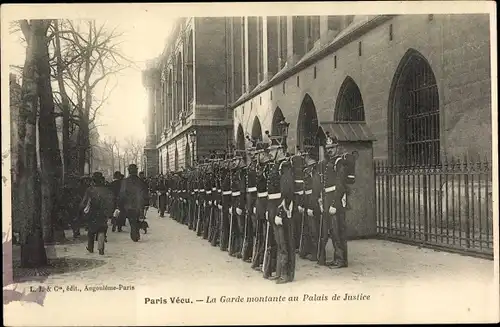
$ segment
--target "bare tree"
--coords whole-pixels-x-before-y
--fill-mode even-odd
[[[142,154],[144,146],[144,141],[135,137],[130,136],[125,139],[124,149],[126,149],[126,150],[129,155],[129,160],[131,160],[131,163],[134,163],[139,165],[142,157]]]
[[[73,170],[82,175],[87,157],[86,154],[90,146],[89,135],[92,125],[95,125],[95,119],[99,111],[107,101],[116,84],[109,88],[110,77],[117,74],[131,65],[131,61],[121,54],[119,47],[122,34],[117,32],[116,27],[109,32],[104,24],[98,25],[94,20],[74,22],[70,20],[65,20],[60,22],[52,28],[51,35],[54,41],[56,67],[54,75],[58,81],[63,115],[66,124],[72,123],[77,125],[77,148],[76,159],[77,163]],[[103,84],[103,94],[97,95],[97,88]],[[63,135],[68,136],[68,131],[64,131]],[[72,116],[67,115],[73,111]]]
[[[37,145],[36,134],[37,111],[38,103],[38,83],[37,60],[46,44],[45,39],[51,21],[46,20],[21,20],[19,24],[27,44],[25,62],[23,70],[21,97],[22,101],[19,120],[19,143],[18,147],[19,153],[18,164],[19,180],[16,205],[12,213],[23,217],[20,234],[21,252],[21,266],[26,267],[39,267],[47,264],[47,257],[44,244],[41,220],[41,196],[40,183],[38,174],[36,149]]]

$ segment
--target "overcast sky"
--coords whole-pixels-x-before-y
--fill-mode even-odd
[[[98,4],[52,4],[22,5],[2,5],[2,64],[22,64],[24,60],[24,50],[15,37],[9,36],[6,28],[9,21],[24,18],[64,18],[95,19],[102,22],[107,20],[110,25],[118,25],[125,34],[122,45],[123,54],[135,61],[140,68],[144,67],[145,61],[159,55],[164,48],[165,40],[171,29],[173,20],[180,16],[229,16],[252,15],[256,16],[334,14],[338,15],[349,14],[412,13],[467,12],[484,11],[488,3],[464,2],[459,6],[443,6],[436,2],[427,2],[425,6],[410,2],[347,2],[325,3],[302,2],[298,3],[218,3],[206,3],[148,4],[144,3]],[[140,69],[129,69],[119,75],[117,79],[118,84],[98,118],[99,132],[104,137],[109,136],[124,139],[128,136],[145,137],[146,129],[145,122],[147,107],[147,95],[142,83]],[[7,80],[7,75],[2,75],[2,80]]]
[[[145,67],[145,62],[159,55],[163,51],[164,42],[172,27],[173,18],[148,15],[147,19],[142,15],[138,14],[125,20],[123,18],[103,19],[95,19],[98,26],[105,22],[108,27],[116,26],[124,34],[121,38],[121,48],[124,55],[134,61],[139,68],[129,68],[121,72],[110,81],[109,86],[116,85],[106,104],[102,106],[96,119],[99,132],[102,138],[115,137],[119,140],[123,140],[130,136],[145,140],[146,128],[145,122],[147,111],[147,93],[142,84],[141,69]],[[23,65],[25,57],[25,47],[19,42],[18,35],[11,35],[9,42],[5,42],[5,47],[9,49],[6,53],[9,57],[10,64],[17,65]],[[105,83],[101,82],[100,87],[96,95],[100,97]]]

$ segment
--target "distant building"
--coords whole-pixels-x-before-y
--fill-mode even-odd
[[[191,126],[197,126],[199,116],[208,124],[216,125],[212,138],[199,133],[197,151],[213,141],[214,146],[225,147],[221,131],[233,131],[229,139],[239,148],[245,148],[245,135],[263,139],[265,130],[277,133],[277,123],[284,119],[289,123],[288,144],[291,149],[313,142],[316,132],[332,123],[350,123],[375,134],[374,157],[399,162],[403,160],[410,164],[436,164],[446,156],[490,156],[492,143],[490,41],[490,23],[488,14],[451,14],[447,15],[306,16],[200,18],[184,20],[176,35],[187,35],[183,38],[190,40],[189,33],[193,33],[194,65],[184,65],[184,76],[175,70],[167,70],[166,81],[173,75],[172,87],[163,91],[157,86],[156,104],[164,99],[175,108],[184,108],[188,118],[185,124],[180,123],[181,112],[166,105],[151,108],[150,148],[161,152],[162,144],[168,144],[168,152],[153,160],[172,169],[174,142],[180,150],[188,139],[185,134]],[[226,88],[232,128],[228,127],[223,107]],[[175,91],[180,82],[188,92],[185,97]],[[180,99],[193,99],[197,105],[184,107]],[[192,92],[189,84],[182,84],[185,75],[195,85]],[[156,85],[161,85],[161,70],[157,68]],[[180,48],[183,37],[175,37]],[[177,129],[183,132],[172,132],[172,125]]]
[[[228,58],[225,45],[228,27],[226,18],[202,18],[193,17],[178,19],[161,56],[151,61],[143,74],[143,82],[149,93],[149,102],[147,135],[145,155],[146,174],[151,175],[161,172],[175,171],[192,163],[193,160],[209,155],[211,151],[227,147],[232,138],[232,112],[228,110],[226,94],[226,70]],[[188,136],[195,133],[195,137]]]

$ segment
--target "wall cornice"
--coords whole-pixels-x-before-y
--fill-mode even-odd
[[[398,15],[379,15],[360,25],[352,30],[329,44],[315,53],[306,58],[301,59],[298,63],[288,69],[277,73],[270,81],[265,84],[261,84],[250,92],[245,94],[236,101],[228,106],[229,110],[234,110],[235,108],[267,90],[277,85],[303,70],[311,66],[318,61],[324,58],[357,39],[371,30],[392,19]]]

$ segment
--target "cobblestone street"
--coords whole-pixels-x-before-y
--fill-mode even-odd
[[[49,276],[44,285],[62,286],[73,285],[134,285],[135,291],[113,292],[99,291],[92,294],[92,305],[110,306],[108,301],[116,301],[117,294],[123,295],[120,312],[125,312],[124,317],[133,311],[141,322],[145,319],[150,323],[166,323],[153,312],[159,307],[144,305],[145,298],[177,296],[204,299],[209,295],[216,297],[218,303],[220,296],[255,295],[296,295],[302,300],[303,294],[361,293],[376,297],[387,297],[387,311],[391,307],[403,306],[407,310],[425,314],[446,308],[455,314],[468,313],[463,319],[472,318],[471,313],[480,316],[485,312],[470,312],[471,308],[481,308],[481,303],[487,303],[493,283],[493,262],[479,259],[378,240],[365,240],[349,242],[350,267],[343,270],[331,270],[301,259],[297,261],[296,281],[290,284],[278,285],[262,278],[261,274],[250,269],[249,264],[230,256],[197,236],[185,226],[167,217],[160,219],[154,209],[148,212],[149,229],[147,234],[141,233],[141,240],[136,244],[129,239],[128,227],[121,233],[109,232],[106,255],[88,254],[83,243],[72,245],[60,245],[50,254],[70,258],[95,258],[106,262],[95,268],[81,271]],[[85,293],[71,292],[62,297],[56,293],[48,294],[45,302],[67,301],[74,296],[76,301],[89,301],[89,297],[83,297]],[[169,311],[169,322],[187,321],[181,310]],[[421,303],[435,300],[438,305],[431,308],[419,308],[412,305],[414,301]],[[283,319],[298,314],[292,303]],[[393,302],[393,295],[405,293],[404,302]],[[397,315],[386,317],[383,309],[381,319],[398,319]],[[266,323],[266,317],[253,317],[257,322]],[[204,319],[215,319],[208,310]],[[25,282],[18,287],[36,285],[32,282]],[[314,316],[315,321],[321,322],[320,317]],[[443,304],[455,302],[452,307]],[[324,317],[324,322],[331,321],[328,317]],[[202,318],[198,316],[190,318],[197,320]],[[348,319],[340,315],[337,319]],[[292,318],[303,320],[303,316]],[[23,307],[33,307],[31,303]],[[227,317],[227,322],[235,321]]]

